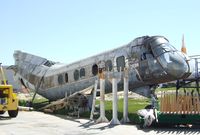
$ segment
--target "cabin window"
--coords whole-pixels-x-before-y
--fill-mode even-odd
[[[111,71],[113,67],[112,66],[112,61],[111,60],[107,60],[105,64],[106,70],[107,71]]]
[[[68,73],[65,73],[65,82],[68,83]]]
[[[125,67],[125,57],[123,56],[121,56],[116,59],[117,65],[117,69],[119,73],[121,67],[121,71],[123,71]]]
[[[94,64],[92,67],[92,73],[94,76],[98,74],[98,68],[97,64]]]
[[[86,69],[82,68],[80,70],[80,78],[83,77],[85,77],[85,70]]]
[[[79,70],[75,70],[74,73],[74,79],[76,82],[79,78]]]
[[[63,78],[62,74],[59,74],[58,77],[58,82],[59,84],[63,84],[64,81]]]

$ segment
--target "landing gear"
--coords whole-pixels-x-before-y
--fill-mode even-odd
[[[146,106],[145,109],[159,109],[158,99],[156,93],[155,95],[155,90],[157,87],[157,85],[152,85],[154,86],[150,86],[151,95],[150,93],[151,100],[151,104]]]

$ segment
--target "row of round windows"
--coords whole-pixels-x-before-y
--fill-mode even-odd
[[[78,78],[84,78],[86,74],[85,69],[86,68],[81,68],[79,71],[78,69],[74,70],[73,76],[74,74],[74,80],[76,81],[80,79]],[[65,75],[61,74],[59,74],[58,77],[58,84],[61,84],[68,83],[68,73],[63,74]],[[105,64],[106,69],[107,71],[111,71],[112,69],[112,62],[111,60],[107,60]],[[95,63],[92,67],[92,73],[94,76],[98,74],[98,65],[96,64]]]

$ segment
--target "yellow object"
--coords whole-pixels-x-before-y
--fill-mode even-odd
[[[12,85],[8,85],[6,79],[5,80],[5,75],[3,71],[3,69],[1,65],[0,63],[0,69],[1,67],[0,74],[2,77],[0,78],[4,80],[1,80],[0,89],[0,114],[2,114],[6,111],[8,111],[9,116],[12,117],[16,117],[18,113],[18,99],[16,93],[13,92],[13,88]]]
[[[16,110],[18,109],[18,101],[17,96],[13,91],[12,85],[0,85],[0,111]]]

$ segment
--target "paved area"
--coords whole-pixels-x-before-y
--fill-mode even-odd
[[[81,119],[70,119],[65,116],[57,116],[41,113],[43,112],[22,112],[24,111],[20,112],[17,118],[10,119],[6,113],[2,116],[0,118],[0,135],[112,135],[140,135],[147,134],[152,135],[159,134],[163,135],[168,134],[174,135],[179,134],[179,135],[186,134],[200,134],[200,128],[151,128],[142,130],[135,125],[127,125],[109,126],[109,123],[94,124],[94,123],[89,122],[89,120]]]

